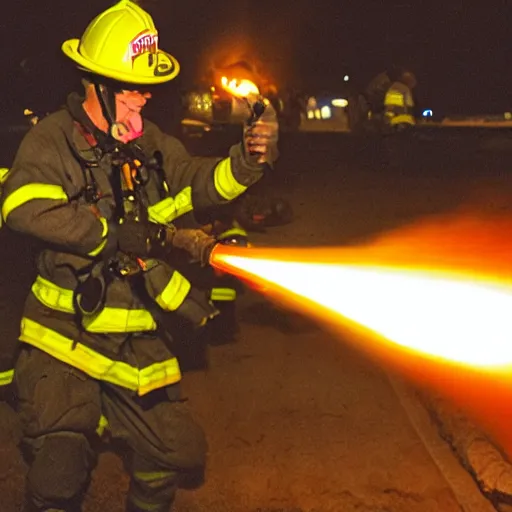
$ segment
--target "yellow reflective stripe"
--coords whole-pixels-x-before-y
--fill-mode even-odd
[[[8,168],[0,168],[0,185],[1,185],[6,181],[8,173],[9,173],[10,169]],[[2,227],[3,221],[3,220],[0,214],[0,228]],[[1,193],[1,188],[0,191]]]
[[[404,95],[398,92],[388,92],[385,98],[385,102],[384,102],[386,106],[405,106],[405,100]]]
[[[138,389],[138,382],[136,376],[136,369],[123,362],[116,362],[79,343],[75,344],[73,340],[62,335],[27,318],[22,318],[20,340],[35,346],[62,361],[83,371],[94,378],[121,385],[133,390]]]
[[[73,291],[58,286],[40,276],[38,276],[32,287],[31,291],[38,300],[44,305],[52,309],[67,313],[74,314],[73,295]]]
[[[415,120],[413,116],[409,115],[399,115],[395,116],[390,119],[391,125],[402,124],[408,124],[415,125]]]
[[[139,371],[139,395],[144,395],[157,388],[165,385],[169,385],[178,382],[181,378],[181,374],[179,364],[177,358],[173,358],[169,360],[153,364]],[[155,386],[155,383],[165,383],[158,386]]]
[[[14,368],[10,370],[4,372],[0,372],[0,386],[5,386],[11,384],[14,378]]]
[[[161,224],[168,224],[180,216],[193,210],[192,195],[192,190],[190,186],[180,191],[174,198],[169,197],[153,205],[148,207],[148,217],[151,222]]]
[[[161,224],[166,224],[170,222],[174,219],[175,211],[175,207],[174,198],[169,197],[153,205],[148,207],[148,217],[151,222]]]
[[[248,234],[244,229],[240,228],[233,228],[224,232],[217,236],[218,241],[219,240],[223,240],[237,236],[248,237]]]
[[[10,169],[8,168],[0,168],[0,184],[2,184],[6,181],[8,173],[9,173]]]
[[[102,237],[102,241],[97,248],[92,251],[88,254],[89,256],[94,257],[101,253],[107,243],[108,228],[108,224],[107,219],[106,219],[102,217],[99,219],[101,222],[103,227],[101,237]]]
[[[55,200],[59,200],[64,202],[68,202],[68,198],[62,186],[39,183],[31,183],[33,184],[24,185],[13,192],[4,200],[2,208],[2,216],[5,221],[8,216],[13,210],[32,200],[40,199]]]
[[[104,433],[108,428],[109,427],[109,423],[107,419],[104,415],[101,415],[96,432],[99,437],[102,437]]]
[[[103,250],[105,247],[107,243],[107,239],[103,240],[97,248],[89,253],[88,252],[88,256],[95,257],[99,255]]]
[[[90,317],[84,316],[82,322],[85,330],[92,333],[122,333],[133,332],[154,331],[157,327],[156,323],[150,312],[144,309],[136,310],[132,310],[121,308],[117,308],[105,307],[97,314]]]
[[[228,288],[212,288],[210,298],[214,301],[232,301],[236,300],[236,290]]]
[[[237,182],[233,175],[230,158],[227,158],[218,163],[214,171],[214,184],[217,191],[222,197],[228,200],[232,200],[247,190],[247,187]]]
[[[154,482],[164,480],[175,474],[175,471],[166,471],[168,472],[161,471],[156,472],[134,472],[133,477],[137,480],[144,482]]]
[[[181,373],[176,358],[154,364],[140,370],[121,361],[114,361],[82,344],[74,341],[28,318],[22,318],[20,340],[36,347],[59,360],[84,372],[93,378],[118,385],[136,391],[141,396],[151,391],[181,381]]]
[[[190,282],[181,274],[177,271],[174,271],[172,276],[169,282],[164,289],[161,294],[157,296],[156,301],[161,308],[167,311],[173,311],[179,308],[185,299],[191,288]]]
[[[105,307],[96,315],[89,317],[84,317],[83,322],[83,326],[86,331],[94,333],[123,333],[128,332],[151,331],[156,330],[156,323],[149,311],[145,310],[133,310],[118,308]],[[66,289],[58,286],[43,278],[39,275],[32,287],[32,292],[39,301],[48,308],[71,314],[75,313],[73,301],[73,290]]]
[[[162,504],[149,503],[140,499],[140,498],[136,497],[131,493],[128,498],[129,502],[133,505],[139,510],[147,512],[159,511],[162,510]]]
[[[193,209],[192,194],[192,188],[189,186],[180,191],[175,197],[176,217],[183,215]]]

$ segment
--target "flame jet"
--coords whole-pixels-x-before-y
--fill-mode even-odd
[[[509,433],[512,419],[512,385],[512,219],[464,217],[435,218],[383,236],[371,243],[356,247],[294,248],[243,248],[216,246],[211,255],[211,264],[219,270],[233,274],[271,298],[312,316],[330,326],[356,332],[359,346],[372,355],[383,356],[419,382],[435,387],[478,415],[512,453],[512,439]]]

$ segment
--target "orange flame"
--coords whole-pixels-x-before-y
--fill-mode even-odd
[[[247,79],[243,79],[239,80],[237,78],[229,80],[226,76],[222,76],[221,83],[223,88],[235,96],[239,98],[246,98],[251,95],[259,95],[259,90],[257,86],[251,81]]]
[[[349,319],[365,326],[401,346],[456,362],[480,366],[512,364],[512,288],[496,285],[480,284],[417,272],[383,267],[360,267],[349,265],[306,262],[281,262],[270,259],[253,259],[249,257],[225,255],[222,259],[226,265],[270,283],[274,283],[303,299],[309,300],[326,309],[325,313],[339,315],[339,320]]]
[[[212,265],[221,270],[236,275],[268,296],[309,314],[331,325],[362,329],[365,336],[363,347],[372,354],[383,355],[411,376],[453,397],[473,411],[501,441],[503,446],[512,454],[512,408],[504,405],[512,402],[512,243],[508,235],[512,230],[512,220],[491,218],[484,219],[472,218],[458,219],[447,217],[392,233],[366,246],[339,248],[236,248],[218,245],[212,254]]]
[[[312,260],[308,250],[295,250],[291,258],[286,259],[282,250],[249,250],[236,254],[228,254],[215,251],[215,265],[259,286],[266,293],[292,301],[303,310],[309,302],[315,309],[322,308],[322,317],[340,323],[352,320],[402,347],[454,362],[481,366],[512,365],[512,285],[480,281],[473,276],[456,275],[448,272],[423,270],[384,265],[350,263],[343,250],[338,250],[339,263],[329,262],[336,253],[331,249],[319,249],[315,250],[317,261]]]

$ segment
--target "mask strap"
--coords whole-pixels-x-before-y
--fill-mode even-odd
[[[115,93],[111,89],[104,85],[96,82],[94,85],[97,97],[98,97],[104,118],[106,119],[109,126],[109,135],[116,139],[119,131],[119,127],[116,118],[116,104]]]

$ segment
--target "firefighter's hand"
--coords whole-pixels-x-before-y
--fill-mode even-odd
[[[191,256],[193,260],[200,262],[202,266],[208,265],[211,251],[217,242],[215,238],[207,234],[203,230],[197,229],[180,229],[167,232],[167,241],[171,243],[173,247],[184,250]]]
[[[129,220],[123,220],[125,221],[117,226],[117,237],[119,250],[124,253],[137,257],[144,257],[150,255],[158,247],[163,245],[165,241],[163,238],[165,232],[162,227],[151,223],[138,222]]]
[[[278,156],[277,142],[279,129],[276,111],[271,104],[267,104],[265,110],[259,119],[255,122],[244,126],[243,142],[244,154],[246,161],[251,164],[267,164],[272,166]]]

